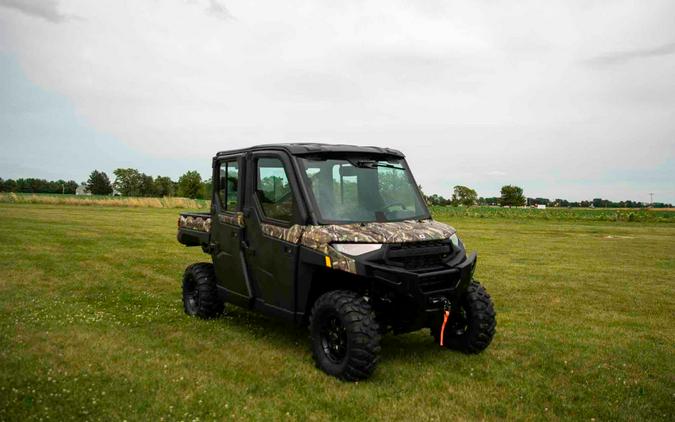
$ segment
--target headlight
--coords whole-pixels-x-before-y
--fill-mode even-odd
[[[352,244],[332,244],[332,247],[338,251],[338,252],[353,256],[356,256],[371,252],[378,250],[382,247],[382,244],[350,243]]]
[[[449,237],[451,241],[455,247],[459,247],[459,239],[456,233]]]

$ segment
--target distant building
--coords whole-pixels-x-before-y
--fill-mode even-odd
[[[539,204],[535,207],[537,207],[537,209],[546,209],[547,207],[547,206],[543,204]]]
[[[91,195],[91,193],[88,189],[86,185],[87,184],[81,183],[76,189],[75,195]]]

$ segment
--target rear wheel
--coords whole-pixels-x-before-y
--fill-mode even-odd
[[[203,319],[210,319],[216,317],[223,313],[224,304],[218,295],[214,270],[213,265],[209,263],[197,263],[188,267],[185,271],[183,278],[182,288],[183,294],[183,302],[185,313],[191,316],[196,316]]]
[[[380,339],[379,328],[372,310],[367,301],[361,296],[354,292],[348,291],[331,291],[318,298],[312,309],[310,320],[310,331],[313,355],[316,365],[326,373],[347,381],[355,381],[368,378],[374,372],[380,351]]]
[[[496,316],[490,296],[478,282],[472,281],[458,307],[451,308],[451,315],[446,325],[444,333],[444,346],[450,349],[458,350],[470,354],[479,353],[489,346],[495,333],[496,321]],[[442,324],[442,316],[434,324],[431,329],[431,333],[437,343],[440,342],[440,332]]]

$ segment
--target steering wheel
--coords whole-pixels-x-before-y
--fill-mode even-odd
[[[393,207],[399,206],[401,209],[402,210],[407,210],[406,205],[400,202],[397,202],[386,205],[385,207],[384,207],[386,211],[390,211],[389,209]]]

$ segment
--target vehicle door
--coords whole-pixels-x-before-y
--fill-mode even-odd
[[[213,260],[219,285],[226,289],[228,296],[227,301],[244,304],[251,298],[252,294],[245,278],[243,258],[240,245],[244,230],[243,217],[240,204],[242,195],[240,187],[240,180],[242,180],[242,165],[245,159],[241,156],[230,156],[217,159],[214,163],[213,182],[212,213],[215,217],[212,222],[212,235],[214,239],[213,252]]]
[[[249,161],[249,172],[245,214],[247,230],[246,237],[247,243],[246,262],[255,287],[257,305],[269,312],[291,318],[295,309],[295,279],[298,250],[300,214],[298,188],[290,160],[285,154],[269,152],[252,154]]]

